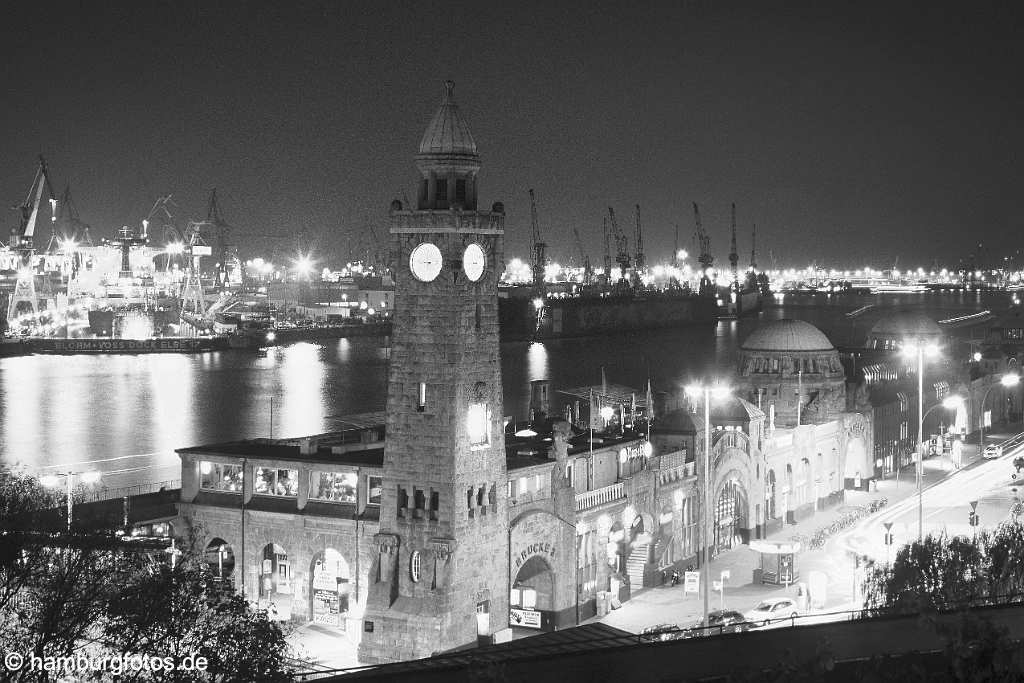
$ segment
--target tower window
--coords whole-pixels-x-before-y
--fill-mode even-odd
[[[418,384],[417,405],[417,412],[424,412],[426,404],[426,383],[421,382]]]
[[[422,518],[426,503],[424,491],[418,488],[414,490],[414,517],[418,518]]]
[[[467,428],[471,447],[478,448],[489,446],[489,426],[490,416],[488,408],[485,403],[470,404],[467,414]]]
[[[436,179],[436,186],[435,199],[439,201],[447,201],[448,197],[448,188],[446,179]]]
[[[464,203],[466,200],[466,179],[457,179],[455,187],[455,199],[457,202]]]
[[[408,508],[408,495],[404,486],[399,485],[397,492],[397,517],[404,517],[406,508]]]
[[[475,305],[475,330],[479,332],[481,328],[482,308],[480,304]]]
[[[439,511],[439,491],[430,491],[430,503],[429,518],[432,520],[437,520]]]

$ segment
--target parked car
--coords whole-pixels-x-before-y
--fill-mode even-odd
[[[749,630],[751,626],[742,613],[734,610],[715,610],[708,613],[708,625],[706,629],[702,619],[693,627],[694,635],[715,635],[722,633],[743,632]]]
[[[659,624],[644,629],[641,633],[642,640],[646,642],[656,642],[676,640],[690,637],[690,631],[675,624]]]
[[[800,612],[798,607],[793,599],[785,597],[764,600],[746,613],[745,619],[755,625],[766,625],[772,622],[799,616]]]
[[[994,444],[990,444],[985,447],[983,453],[983,458],[990,459],[997,458],[1001,457],[1003,453],[1003,449],[1001,445]]]

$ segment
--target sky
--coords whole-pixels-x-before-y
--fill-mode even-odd
[[[634,206],[640,204],[647,262],[666,261],[676,245],[692,250],[696,201],[717,263],[728,261],[730,203],[736,203],[740,264],[749,263],[752,225],[756,224],[759,267],[817,264],[834,267],[955,265],[978,249],[989,264],[1018,251],[1024,212],[1020,204],[1024,109],[1022,84],[1024,9],[1011,2],[680,2],[641,4],[614,2],[164,2],[20,3],[7,9],[0,35],[4,163],[0,170],[0,202],[16,207],[27,195],[39,154],[45,155],[58,195],[69,182],[76,209],[95,237],[109,237],[124,224],[138,226],[159,197],[171,195],[177,226],[203,218],[212,187],[242,258],[261,256],[285,262],[303,249],[334,268],[365,253],[372,232],[385,239],[389,202],[415,195],[414,155],[448,78],[482,155],[481,207],[501,200],[506,206],[506,256],[529,257],[530,187],[536,191],[540,228],[551,258],[563,263],[582,259],[572,229],[595,265],[603,260],[602,220],[611,205],[632,245]],[[8,211],[2,241],[19,216]]]

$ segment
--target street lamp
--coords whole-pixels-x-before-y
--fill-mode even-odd
[[[1007,388],[1018,385],[1020,381],[1019,375],[1012,373],[1005,373],[1000,378],[998,384],[994,383],[988,387],[983,395],[980,405],[979,410],[981,414],[979,449],[983,452],[985,446],[984,442],[985,414],[984,408],[987,397],[993,388],[1000,386]]]
[[[73,480],[75,475],[79,475],[84,483],[89,484],[95,483],[99,481],[101,474],[97,471],[89,471],[79,472],[69,471],[45,475],[39,479],[44,486],[51,487],[59,485],[61,476],[65,477],[66,481],[66,505],[67,513],[66,517],[67,531],[71,532],[72,522],[73,490]]]
[[[710,466],[711,433],[710,424],[710,403],[712,398],[722,399],[728,396],[730,392],[729,387],[721,385],[695,384],[687,387],[686,392],[693,400],[703,397],[704,405],[704,461],[702,465],[702,519],[701,530],[703,552],[702,561],[703,607],[703,623],[705,627],[709,626],[708,619],[710,596],[710,476],[709,470]]]
[[[935,344],[926,345],[922,339],[914,343],[909,343],[904,346],[904,353],[917,357],[918,399],[918,417],[919,415],[917,442],[917,466],[916,471],[918,502],[918,512],[919,542],[923,540],[923,514],[922,491],[923,461],[923,386],[924,356],[935,357],[938,353],[938,348]]]
[[[963,405],[964,399],[958,395],[953,395],[946,397],[942,402],[932,406],[922,414],[919,423],[918,448],[917,492],[918,502],[918,515],[919,543],[923,538],[923,488],[922,484],[923,476],[923,459],[924,447],[922,434],[924,421],[931,412],[939,408],[943,408],[949,410],[954,410]],[[919,396],[919,407],[920,405],[920,394]]]

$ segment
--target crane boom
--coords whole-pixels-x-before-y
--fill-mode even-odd
[[[605,277],[609,276],[611,268],[610,237],[607,216],[603,220],[604,255],[604,269]]]
[[[612,233],[616,243],[616,260],[625,276],[625,271],[629,269],[631,262],[631,258],[628,251],[628,239],[619,227],[612,207],[608,207],[609,215],[609,221],[612,229]]]
[[[636,203],[635,208],[636,213],[635,237],[636,250],[635,257],[635,266],[638,271],[642,269],[645,263],[641,222],[640,213],[640,205]]]
[[[531,225],[532,231],[533,253],[534,257],[532,271],[534,288],[543,289],[546,263],[546,245],[541,239],[535,195],[533,188],[528,190],[531,203]]]

